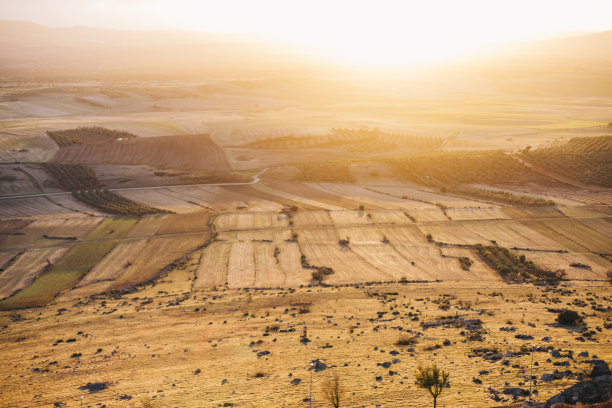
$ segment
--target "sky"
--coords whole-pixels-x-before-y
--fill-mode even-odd
[[[387,64],[424,61],[429,62],[476,53],[492,44],[554,37],[560,33],[575,32],[596,32],[612,29],[612,0],[439,0],[405,1],[317,0],[297,1],[285,0],[15,0],[0,0],[0,20],[26,20],[53,27],[84,26],[105,28],[146,30],[171,29],[245,35],[252,39],[299,46],[306,50],[356,63],[372,62]]]

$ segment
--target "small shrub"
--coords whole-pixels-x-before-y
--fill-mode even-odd
[[[582,321],[582,319],[577,312],[571,310],[567,310],[567,309],[560,312],[557,317],[557,322],[560,324],[573,326]]]
[[[408,346],[415,345],[419,342],[418,341],[417,337],[405,335],[401,335],[398,339],[395,344],[395,345],[400,346]]]

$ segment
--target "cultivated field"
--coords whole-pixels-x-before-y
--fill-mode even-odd
[[[543,401],[590,374],[592,358],[611,361],[612,190],[610,184],[610,104],[591,96],[521,93],[505,82],[487,77],[487,87],[474,78],[443,82],[428,91],[411,81],[363,86],[349,77],[345,80],[209,80],[202,82],[119,82],[34,85],[7,84],[0,91],[0,360],[0,406],[78,406],[83,395],[83,406],[154,407],[301,407],[309,404],[310,362],[318,358],[327,368],[312,373],[314,407],[323,408],[322,384],[336,372],[347,392],[342,407],[421,407],[430,404],[430,395],[414,386],[414,370],[421,363],[437,362],[452,375],[438,403],[446,407],[499,407],[526,400],[530,344],[534,344],[535,399]],[[557,324],[557,314],[564,309],[576,310],[583,322],[572,326]],[[77,388],[98,381],[102,390],[90,392]]]

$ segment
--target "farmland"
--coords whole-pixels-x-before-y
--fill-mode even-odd
[[[609,345],[611,298],[608,273],[612,268],[612,191],[606,177],[610,174],[609,103],[589,97],[524,96],[511,92],[493,97],[491,88],[508,86],[489,77],[487,88],[477,88],[469,98],[453,98],[453,87],[434,93],[393,85],[383,92],[325,80],[295,90],[293,81],[211,80],[205,83],[106,83],[24,88],[13,84],[0,91],[0,294],[0,365],[10,368],[0,375],[0,392],[5,406],[77,406],[83,393],[83,406],[238,406],[242,407],[307,406],[310,360],[320,359],[328,370],[313,373],[313,406],[323,408],[321,386],[330,373],[339,373],[347,391],[346,406],[428,406],[429,396],[414,386],[413,372],[420,363],[435,361],[453,374],[439,401],[441,406],[501,406],[526,400],[503,393],[510,388],[528,389],[528,344],[537,343],[534,390],[542,401],[588,375],[591,359],[612,359]],[[584,324],[574,327],[560,326],[555,318],[561,309],[577,310]],[[110,383],[105,390],[88,393],[77,388],[92,382]],[[336,87],[347,93],[328,101],[326,89]]]

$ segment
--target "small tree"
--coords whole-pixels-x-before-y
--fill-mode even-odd
[[[344,396],[344,389],[340,383],[340,381],[338,373],[334,373],[333,377],[329,379],[324,383],[323,388],[324,395],[327,401],[335,408],[339,408],[342,400]]]
[[[430,366],[419,366],[415,372],[415,378],[416,376],[415,384],[420,388],[426,389],[433,396],[434,408],[436,408],[437,397],[442,393],[444,385],[446,384],[450,376],[448,372],[441,370],[435,363]]]

